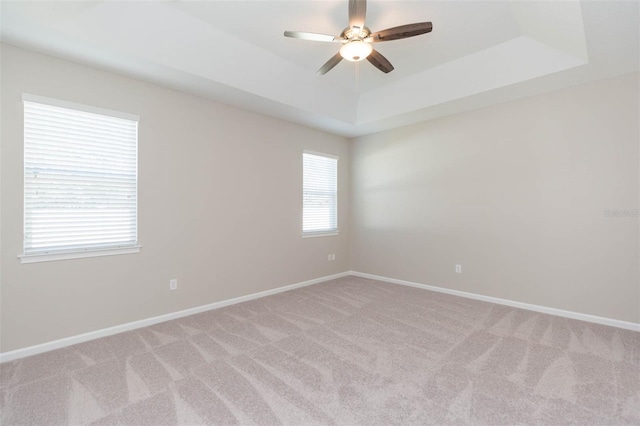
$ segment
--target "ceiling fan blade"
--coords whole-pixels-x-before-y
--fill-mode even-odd
[[[391,72],[394,68],[393,66],[384,56],[374,49],[371,53],[367,58],[368,61],[381,71],[385,73]]]
[[[339,52],[338,53],[329,59],[317,72],[317,74],[323,75],[325,74],[337,65],[342,59],[342,57]]]
[[[315,41],[330,42],[338,42],[343,40],[341,38],[330,35],[314,33],[294,31],[285,31],[283,36],[299,39]]]
[[[433,27],[431,22],[423,22],[421,23],[416,23],[404,25],[387,29],[371,34],[365,41],[378,42],[396,40],[415,36],[431,32]]]
[[[349,28],[357,27],[361,30],[364,29],[366,13],[366,0],[349,0]]]

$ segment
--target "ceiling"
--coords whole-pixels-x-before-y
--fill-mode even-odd
[[[639,3],[635,1],[423,1],[368,1],[366,25],[374,31],[414,22],[432,21],[434,32],[412,38],[375,44],[375,48],[388,58],[396,69],[385,75],[366,61],[358,63],[343,61],[323,77],[316,74],[317,69],[339,49],[339,44],[284,38],[283,30],[307,31],[337,35],[347,26],[347,0],[231,1],[6,1],[2,2],[0,36],[3,42],[115,71],[253,111],[350,137],[357,136],[639,70]]]

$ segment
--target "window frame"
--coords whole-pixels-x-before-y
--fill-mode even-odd
[[[339,209],[339,184],[338,186],[339,178],[339,156],[322,152],[307,150],[303,150],[302,157],[302,198],[303,196],[302,205],[302,238],[311,238],[331,236],[335,236],[339,235],[339,219],[338,215]],[[335,179],[336,179],[335,202],[335,213],[336,225],[335,229],[312,231],[304,231],[304,155],[307,154],[332,159],[336,161],[336,174]]]
[[[23,156],[22,179],[22,197],[23,205],[22,224],[23,236],[22,253],[17,256],[21,263],[31,263],[73,259],[138,253],[142,247],[139,242],[139,151],[139,131],[140,117],[137,115],[51,98],[23,93],[22,97],[23,105],[22,109],[23,115]],[[137,122],[135,141],[135,243],[120,246],[96,247],[84,248],[80,247],[67,250],[52,250],[52,252],[33,253],[25,254],[26,240],[27,209],[26,204],[26,166],[24,122],[25,102],[35,103],[83,112],[133,121]]]

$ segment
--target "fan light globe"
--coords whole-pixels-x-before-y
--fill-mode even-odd
[[[373,48],[370,44],[361,40],[353,40],[343,45],[340,50],[340,53],[343,58],[349,61],[356,62],[363,60],[372,52]]]

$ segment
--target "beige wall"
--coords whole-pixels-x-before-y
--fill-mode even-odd
[[[639,209],[639,100],[638,74],[634,74],[355,139],[351,147],[352,214],[351,269],[361,272],[633,322],[640,322],[639,217],[605,217],[604,209]],[[462,264],[463,274],[454,273],[454,264]]]
[[[1,230],[2,352],[286,285],[348,270],[348,145],[347,139],[237,109],[142,82],[8,46],[2,46]],[[17,256],[22,251],[22,96],[23,92],[141,115],[139,131],[139,238],[143,248],[139,254],[20,265]],[[304,148],[340,156],[339,215],[340,236],[301,239],[301,155]],[[179,289],[173,293],[167,289],[170,278],[179,278]],[[336,262],[327,262],[328,253],[336,253]]]
[[[631,75],[351,140],[351,153],[345,139],[106,72],[3,45],[1,82],[0,245],[0,331],[2,352],[349,270],[357,271],[640,323],[639,218],[605,218],[604,209],[637,209],[639,205],[639,136],[638,75]],[[140,114],[139,233],[143,248],[140,254],[20,265],[17,257],[22,247],[22,92]],[[305,148],[340,155],[340,237],[301,239],[301,153]],[[179,278],[179,291],[169,292],[168,279]],[[463,264],[463,275],[454,274],[455,263]],[[328,253],[337,253],[336,262],[327,262]]]

